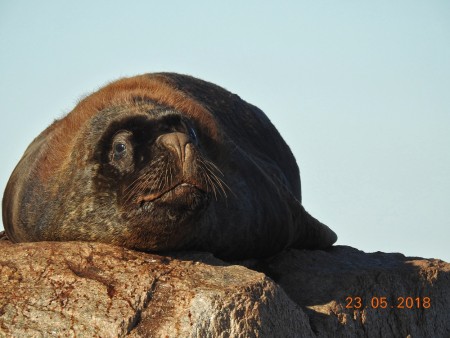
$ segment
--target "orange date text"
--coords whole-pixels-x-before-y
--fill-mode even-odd
[[[365,301],[362,297],[356,296],[348,296],[345,300],[346,304],[345,308],[352,309],[359,309],[363,308],[370,307],[374,309],[384,309],[388,308],[395,309],[427,309],[431,307],[431,301],[430,297],[405,297],[401,296],[394,299],[389,299],[386,297],[379,297],[375,296]]]

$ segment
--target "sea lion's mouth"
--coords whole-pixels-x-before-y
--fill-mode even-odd
[[[165,190],[144,195],[137,198],[137,203],[142,204],[156,201],[161,200],[165,202],[169,202],[178,198],[179,197],[187,195],[191,193],[200,192],[204,192],[203,189],[193,184],[184,182],[175,185]]]

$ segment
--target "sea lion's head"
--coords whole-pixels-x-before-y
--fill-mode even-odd
[[[140,250],[159,251],[190,249],[209,251],[223,258],[236,258],[266,256],[277,252],[290,245],[312,248],[330,246],[337,238],[332,231],[306,213],[301,204],[299,169],[291,151],[264,113],[233,94],[213,84],[188,76],[169,73],[158,73],[127,78],[111,83],[85,98],[65,117],[54,122],[31,143],[10,178],[3,199],[3,221],[8,237],[15,242],[50,240],[67,241],[73,240],[105,242]]]
[[[81,175],[86,177],[74,181],[76,185],[69,190],[79,190],[92,183],[95,209],[95,218],[102,214],[105,220],[109,220],[111,215],[117,215],[117,224],[104,226],[113,227],[121,244],[139,249],[156,250],[168,250],[187,245],[199,219],[211,200],[224,197],[226,184],[223,180],[221,170],[214,164],[221,155],[220,150],[195,121],[173,109],[149,103],[138,103],[110,108],[94,117],[87,126],[79,142],[96,146],[83,148],[87,158],[81,159],[82,163],[90,163],[92,172],[82,171]],[[105,235],[111,239],[111,234],[99,232],[97,236]],[[76,149],[82,149],[83,145],[79,144]]]

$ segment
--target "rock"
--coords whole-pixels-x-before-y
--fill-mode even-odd
[[[287,337],[293,337],[299,332],[311,332],[306,315],[286,295],[276,284],[264,275],[241,266],[228,265],[207,254],[190,253],[173,258],[147,254],[99,243],[67,242],[49,242],[14,244],[0,240],[1,289],[0,294],[0,335],[21,337],[28,336],[88,336],[115,337],[129,334],[133,337],[183,337],[272,336],[278,333]]]
[[[258,264],[257,268],[273,278],[284,290],[294,302],[300,306],[309,317],[312,330],[319,337],[329,337],[332,331],[334,337],[450,337],[450,265],[440,260],[406,257],[401,254],[380,252],[368,254],[350,247],[336,246],[327,251],[289,250]]]
[[[173,256],[158,256],[98,243],[66,242],[48,242],[15,244],[2,240],[0,246],[1,289],[0,294],[0,336],[37,336],[166,337],[269,337],[273,336],[288,337],[353,337],[357,336],[378,337],[450,337],[450,264],[440,261],[405,257],[399,254],[365,253],[349,247],[335,247],[327,251],[289,250],[269,259],[258,261],[248,261],[235,265],[223,262],[206,253],[179,253]],[[403,309],[398,308],[398,297],[411,298],[413,302],[405,300]],[[381,297],[386,297],[387,308],[381,309]],[[348,297],[353,297],[352,308],[345,308],[349,301]],[[362,308],[355,308],[358,304],[356,297],[361,297]]]

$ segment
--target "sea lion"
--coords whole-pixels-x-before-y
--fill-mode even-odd
[[[3,198],[3,222],[8,237],[14,242],[43,241],[100,241],[139,250],[158,252],[178,250],[198,250],[211,252],[220,258],[233,259],[270,256],[290,246],[301,248],[327,248],[337,240],[335,233],[307,213],[301,204],[300,170],[290,149],[266,115],[259,109],[217,85],[189,76],[172,73],[155,73],[120,79],[109,84],[80,101],[72,111],[52,124],[31,143],[10,177]]]

